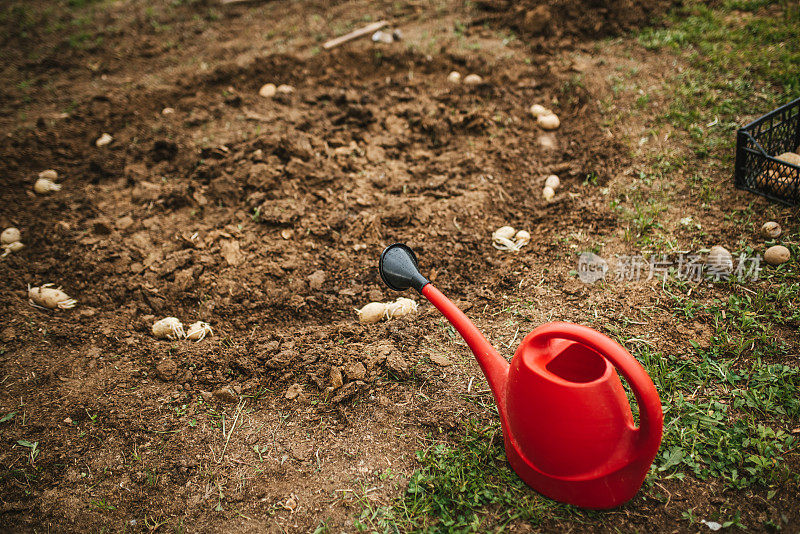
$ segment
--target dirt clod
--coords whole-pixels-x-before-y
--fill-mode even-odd
[[[341,368],[337,366],[332,366],[329,373],[331,386],[334,390],[342,387],[343,383],[343,376]]]
[[[349,380],[363,380],[366,375],[366,369],[363,363],[357,362],[350,365],[345,368],[345,374]]]
[[[285,394],[286,399],[292,400],[297,398],[303,394],[303,387],[299,384],[295,383],[295,384],[290,385]]]
[[[442,367],[446,367],[452,365],[452,362],[449,357],[443,354],[434,354],[430,356],[431,361],[435,364]]]
[[[226,386],[217,389],[212,393],[213,397],[218,400],[224,403],[234,403],[238,401],[238,397],[231,387]]]
[[[156,370],[158,377],[165,381],[169,381],[173,380],[177,373],[178,369],[177,363],[173,359],[169,358],[164,358],[166,359],[161,360],[156,367]]]

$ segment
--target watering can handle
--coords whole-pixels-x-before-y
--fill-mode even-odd
[[[610,361],[629,383],[633,391],[640,409],[640,424],[638,429],[641,451],[655,454],[660,444],[663,430],[663,414],[659,395],[650,377],[640,363],[620,344],[601,333],[588,327],[566,322],[554,322],[540,326],[531,333],[532,342],[544,348],[553,339],[564,339],[580,343],[592,349]]]

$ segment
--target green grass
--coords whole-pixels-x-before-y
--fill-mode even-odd
[[[439,442],[416,454],[420,467],[412,475],[405,493],[393,506],[373,508],[366,503],[357,524],[361,531],[399,532],[485,532],[501,528],[513,520],[521,520],[534,526],[543,520],[570,517],[572,521],[578,522],[592,514],[547,499],[530,490],[516,475],[506,462],[501,429],[498,421],[486,423],[471,420],[464,425],[462,433],[455,438],[455,443]]]
[[[670,50],[685,60],[689,67],[677,75],[670,88],[674,96],[662,119],[685,131],[691,140],[696,154],[703,157],[713,154],[725,162],[731,159],[735,138],[733,134],[744,116],[752,118],[800,96],[800,6],[795,2],[729,1],[720,9],[711,8],[700,2],[687,2],[684,8],[672,14],[667,27],[645,30],[639,36],[639,42],[646,48],[654,50]],[[774,11],[764,9],[768,5],[781,6],[784,15],[776,17]],[[746,11],[747,16],[732,12],[733,8]]]

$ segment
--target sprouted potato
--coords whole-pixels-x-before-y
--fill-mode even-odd
[[[61,190],[62,186],[46,178],[38,178],[34,184],[33,188],[36,193],[42,195]]]
[[[36,307],[54,309],[72,309],[78,302],[68,295],[59,288],[52,288],[54,284],[50,283],[37,287],[28,286],[29,303]]]
[[[211,326],[207,323],[202,321],[197,321],[188,327],[185,337],[188,339],[198,341],[198,342],[202,340],[208,335],[213,335],[213,330]]]
[[[384,316],[388,319],[395,317],[401,317],[416,312],[418,305],[414,300],[400,296],[395,302],[387,304],[385,309]]]
[[[516,246],[518,249],[530,242],[531,237],[529,231],[521,230],[516,233],[515,238]]]
[[[167,317],[155,322],[152,327],[152,332],[154,336],[160,339],[176,340],[185,337],[185,333],[181,321],[175,317]]]
[[[492,233],[492,243],[494,247],[499,250],[505,250],[513,252],[517,252],[530,241],[530,234],[526,231],[523,230],[517,231],[512,227],[508,226],[504,226]]]
[[[373,302],[366,305],[357,311],[359,321],[363,323],[377,323],[383,318],[386,311],[386,304],[379,302]]]

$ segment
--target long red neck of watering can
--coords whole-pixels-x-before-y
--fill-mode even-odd
[[[455,328],[466,342],[476,358],[489,384],[501,414],[505,411],[505,387],[508,375],[509,364],[489,343],[467,316],[436,288],[428,282],[422,289],[421,294],[436,307]]]

